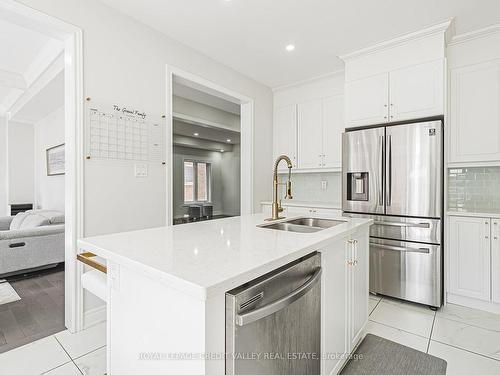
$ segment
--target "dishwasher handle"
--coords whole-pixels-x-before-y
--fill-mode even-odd
[[[266,317],[283,309],[291,304],[303,296],[315,286],[320,279],[322,271],[321,267],[318,267],[314,274],[309,279],[309,280],[293,291],[289,294],[266,305],[244,314],[236,314],[236,324],[239,326],[243,326]]]

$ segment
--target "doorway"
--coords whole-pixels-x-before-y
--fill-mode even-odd
[[[0,316],[0,324],[4,327],[18,325],[2,352],[51,334],[66,327],[73,332],[80,329],[80,291],[76,260],[76,240],[82,235],[83,151],[82,35],[80,29],[13,1],[0,1],[0,26],[2,30],[0,40],[3,52],[1,69],[3,86],[0,90],[0,141],[5,144],[0,156],[0,218],[2,235],[10,239],[4,244],[12,251],[17,250],[17,264],[1,272],[0,278],[8,283],[13,300],[2,306],[2,313],[9,307],[10,314]],[[27,236],[12,240],[19,233]],[[31,249],[36,257],[28,256]],[[38,234],[28,236],[24,231]]]
[[[172,166],[167,174],[167,224],[176,224],[234,216],[253,212],[253,101],[245,96],[224,88],[202,78],[172,67],[167,67],[167,159],[167,165]]]

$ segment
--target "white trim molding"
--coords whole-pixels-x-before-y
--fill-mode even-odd
[[[273,92],[276,92],[299,86],[305,85],[306,84],[311,83],[332,77],[345,74],[345,70],[344,69],[340,69],[328,73],[312,77],[307,79],[301,80],[291,83],[274,87],[272,89]]]
[[[106,322],[107,318],[107,306],[105,303],[104,305],[85,311],[83,319],[83,327],[82,327],[84,330],[101,323]]]
[[[63,43],[64,47],[64,57],[63,61],[65,74],[65,126],[66,162],[65,185],[65,214],[66,218],[65,235],[65,325],[72,333],[81,330],[83,322],[83,307],[81,295],[83,291],[80,279],[81,267],[78,267],[76,259],[77,251],[77,240],[83,236],[83,177],[83,140],[83,53],[82,30],[73,25],[12,0],[0,0],[0,18],[52,37]],[[52,48],[39,57],[44,61],[50,61]],[[33,71],[33,76],[26,77],[33,80],[37,72]]]
[[[166,182],[167,190],[166,225],[172,225],[173,219],[173,136],[172,132],[174,115],[173,108],[173,82],[179,83],[240,105],[240,132],[241,136],[240,149],[241,176],[240,205],[240,214],[247,214],[253,213],[253,192],[254,172],[253,167],[254,147],[254,102],[251,98],[226,88],[206,79],[170,65],[166,65],[166,123],[165,127],[166,155]]]
[[[439,23],[423,29],[402,35],[398,37],[383,41],[368,47],[337,56],[343,61],[350,60],[358,57],[367,55],[385,50],[407,43],[407,42],[439,34],[443,34],[446,40],[450,40],[454,29],[454,19],[452,18],[444,22]]]
[[[469,32],[453,36],[452,40],[448,44],[449,46],[458,44],[466,42],[491,35],[500,33],[500,24],[494,24],[496,25],[491,25],[487,27],[479,29]]]

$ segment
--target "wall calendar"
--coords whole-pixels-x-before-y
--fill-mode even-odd
[[[116,104],[110,105],[97,105],[87,100],[86,128],[87,142],[87,159],[100,159],[123,160],[150,162],[162,162],[164,145],[164,120],[159,115],[156,121],[146,112]]]

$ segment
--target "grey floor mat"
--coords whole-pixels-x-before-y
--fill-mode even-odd
[[[340,374],[342,375],[445,375],[447,364],[444,360],[419,351],[399,344],[371,334],[368,334],[358,348],[355,353],[359,358],[352,358]]]

